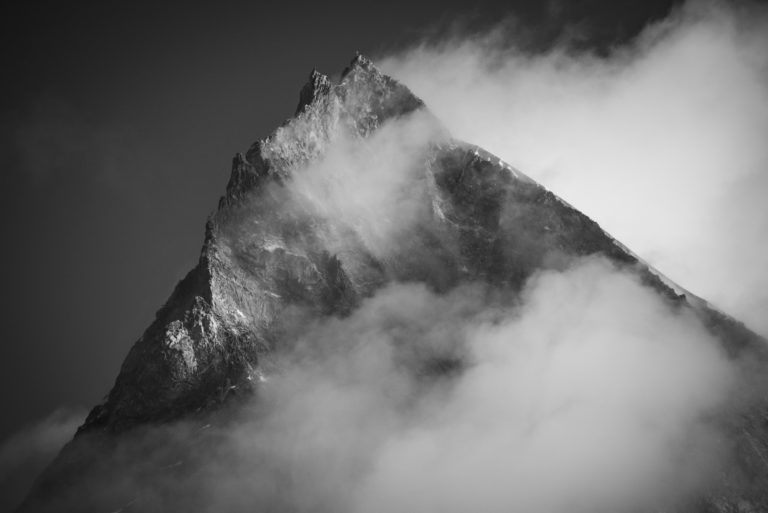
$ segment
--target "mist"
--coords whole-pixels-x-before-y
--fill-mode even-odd
[[[768,268],[764,263],[768,247],[768,205],[763,198],[768,186],[768,36],[768,9],[748,2],[691,1],[662,21],[649,26],[633,41],[601,56],[571,48],[567,40],[545,53],[532,55],[516,50],[514,23],[504,23],[485,33],[463,33],[458,29],[447,37],[429,41],[379,60],[382,70],[408,85],[456,137],[482,146],[541,183],[597,221],[606,230],[677,283],[708,300],[763,334],[768,333]]]
[[[310,320],[288,334],[281,365],[261,382],[257,399],[243,406],[233,419],[222,420],[222,412],[205,419],[140,430],[124,438],[119,447],[85,483],[88,494],[109,498],[104,507],[134,506],[145,512],[181,508],[194,511],[414,511],[507,511],[518,508],[533,512],[582,511],[674,507],[713,486],[726,461],[729,443],[718,422],[739,378],[737,368],[691,312],[671,310],[656,292],[599,257],[581,260],[566,270],[540,272],[529,281],[516,305],[511,305],[482,284],[469,284],[439,295],[420,284],[394,284],[382,289],[347,317]],[[460,362],[448,371],[434,362]]]
[[[718,421],[739,381],[738,368],[690,311],[673,311],[654,291],[601,258],[587,258],[562,271],[544,271],[532,277],[514,305],[481,283],[468,284],[441,295],[422,284],[406,283],[387,285],[346,318],[308,318],[287,335],[280,365],[261,382],[257,395],[233,415],[220,411],[201,419],[136,430],[101,457],[95,472],[83,474],[81,484],[55,507],[81,507],[84,495],[106,507],[159,511],[181,508],[190,511],[414,511],[507,511],[518,508],[534,512],[621,510],[678,506],[714,484],[727,461],[729,442]]]
[[[421,172],[429,163],[431,144],[448,141],[448,135],[438,121],[428,113],[419,111],[385,123],[369,136],[362,138],[343,128],[329,141],[321,158],[317,161],[293,170],[292,180],[286,185],[292,200],[291,209],[308,211],[311,216],[325,222],[321,235],[327,248],[335,254],[349,249],[351,242],[345,232],[354,233],[369,253],[379,258],[389,258],[402,244],[403,236],[428,213],[430,205],[428,175]]]

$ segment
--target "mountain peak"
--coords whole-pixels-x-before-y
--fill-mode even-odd
[[[296,115],[299,115],[309,105],[316,101],[318,97],[328,93],[332,85],[330,79],[325,75],[313,68],[309,76],[308,82],[303,86],[300,92],[300,96],[298,105],[296,109]]]
[[[585,257],[597,256],[636,277],[674,311],[685,310],[695,316],[734,353],[758,343],[759,337],[728,317],[675,291],[652,269],[602,230],[596,223],[551,192],[478,147],[451,138],[408,87],[381,73],[370,60],[358,53],[336,83],[314,69],[300,93],[296,115],[234,159],[226,192],[206,225],[205,242],[198,264],[180,281],[154,320],[129,352],[106,402],[94,408],[76,437],[38,485],[41,491],[33,500],[55,503],[56,495],[82,497],[70,489],[72,476],[82,476],[94,454],[72,457],[81,441],[117,437],[136,427],[206,414],[259,392],[263,382],[279,370],[298,312],[314,321],[344,318],[390,283],[418,283],[440,295],[468,284],[478,284],[512,298],[541,270],[560,270]],[[467,362],[441,360],[428,352],[415,355],[414,373],[460,372]],[[122,479],[121,469],[104,464],[91,466],[96,479]],[[78,510],[109,510],[101,497],[86,497],[95,507],[77,504]],[[369,228],[372,221],[385,229],[387,237]],[[34,501],[27,503],[28,511],[37,511]],[[434,127],[440,127],[440,137],[432,137]],[[417,124],[427,119],[428,130]],[[99,475],[100,469],[115,476]]]
[[[350,62],[348,66],[341,75],[344,76],[352,70],[358,68],[366,70],[374,70],[378,73],[378,69],[375,66],[372,60],[368,58],[364,55],[358,51]]]
[[[425,104],[404,85],[379,71],[372,61],[357,53],[336,84],[326,75],[313,68],[307,81],[301,89],[295,114],[266,138],[256,141],[241,158],[236,156],[226,194],[220,202],[220,206],[230,205],[272,172],[284,175],[293,168],[318,156],[331,138],[341,127],[364,136],[373,132],[384,122],[407,115],[423,108]]]
[[[155,320],[128,355],[107,403],[95,409],[87,424],[120,429],[139,423],[171,417],[217,402],[235,390],[248,390],[260,366],[261,354],[274,344],[271,327],[292,298],[303,298],[321,311],[343,312],[372,291],[369,287],[397,277],[426,282],[440,291],[468,279],[490,280],[499,286],[518,287],[554,253],[577,257],[600,254],[622,266],[629,266],[662,295],[677,304],[687,300],[589,218],[482,149],[445,137],[420,149],[425,155],[414,189],[433,184],[422,191],[428,217],[420,221],[434,242],[454,230],[456,239],[440,249],[433,247],[424,259],[442,258],[440,276],[409,261],[414,256],[393,256],[374,265],[377,255],[362,243],[340,259],[310,227],[297,239],[286,238],[287,223],[317,227],[319,223],[287,208],[294,201],[280,185],[291,181],[293,172],[320,160],[342,134],[351,134],[354,141],[365,141],[388,121],[426,110],[423,102],[404,85],[383,74],[363,55],[357,54],[336,84],[315,69],[301,91],[298,113],[243,154],[236,154],[226,192],[207,227],[205,247],[198,266],[180,283]],[[266,190],[260,186],[267,182],[277,185]],[[514,241],[512,254],[504,248]],[[714,319],[706,308],[701,315]]]

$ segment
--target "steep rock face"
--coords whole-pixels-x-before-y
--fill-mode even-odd
[[[337,256],[329,253],[313,235],[310,217],[299,218],[281,207],[288,199],[277,187],[256,191],[267,182],[277,183],[289,178],[291,170],[318,158],[340,130],[349,130],[364,137],[384,120],[404,115],[424,105],[403,86],[378,72],[368,60],[360,56],[352,62],[340,84],[333,86],[328,78],[314,71],[301,93],[297,116],[263,141],[256,142],[245,155],[237,154],[225,195],[208,224],[199,264],[180,282],[152,324],[132,348],[105,403],[93,409],[81,431],[103,428],[117,431],[139,423],[164,421],[214,405],[226,398],[249,390],[260,378],[260,355],[268,353],[276,341],[275,322],[280,310],[292,302],[310,303],[325,313],[343,312],[353,305],[359,292],[349,281]],[[260,226],[248,228],[248,238],[239,237],[236,232],[256,218]]]
[[[336,84],[314,70],[301,92],[295,117],[233,159],[232,175],[217,210],[209,219],[198,265],[179,283],[150,326],[132,348],[106,401],[93,409],[76,438],[122,432],[139,425],[163,422],[211,410],[237,397],[258,393],[259,383],[278,365],[288,316],[295,306],[321,316],[345,315],[382,285],[394,281],[419,281],[440,292],[466,282],[480,280],[500,289],[516,291],[536,270],[565,268],[576,258],[597,254],[638,275],[674,308],[693,310],[733,354],[753,350],[757,358],[763,358],[760,339],[746,328],[664,278],[603,231],[596,223],[526,176],[478,147],[453,139],[406,87],[379,72],[368,59],[357,55]],[[392,179],[408,196],[396,205],[379,205],[373,214],[392,219],[386,239],[359,229],[370,210],[353,210],[351,215],[329,216],[301,190],[302,173],[311,165],[332,160],[335,144],[363,144],[362,165],[376,165],[376,150],[364,145],[370,140],[407,146],[408,159],[399,165],[408,171]],[[750,437],[742,437],[744,474],[766,477],[757,454],[768,454],[766,417],[758,412],[748,419]],[[65,471],[67,451],[43,478],[38,489],[50,489]],[[399,122],[417,126],[406,141],[387,139],[386,125]],[[720,504],[708,502],[706,507],[728,512],[739,502],[729,497]],[[766,503],[757,477],[748,504]],[[743,424],[734,424],[733,431],[743,430]],[[398,245],[380,243],[396,238]]]

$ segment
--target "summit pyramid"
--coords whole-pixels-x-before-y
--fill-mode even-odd
[[[178,498],[190,492],[163,488],[161,476],[174,474],[186,459],[155,461],[150,455],[160,447],[179,444],[174,454],[194,453],[213,416],[223,425],[237,415],[240,405],[260,402],[263,388],[290,362],[296,331],[325,320],[345,319],[364,309],[372,297],[393,284],[417,284],[439,298],[476,283],[499,304],[515,305],[532,277],[546,271],[562,271],[594,257],[636,280],[671,311],[696,319],[721,345],[726,357],[766,364],[765,341],[732,318],[665,278],[578,210],[518,170],[473,144],[457,140],[406,86],[380,72],[370,60],[358,54],[336,81],[314,70],[300,92],[296,114],[268,136],[233,158],[231,177],[216,211],[209,216],[199,262],[180,282],[126,357],[113,387],[102,404],[95,406],[76,436],[41,477],[20,511],[165,511],[197,507]],[[762,405],[723,423],[733,439],[736,469],[717,496],[703,498],[695,511],[768,511],[768,467],[760,456],[768,454],[768,418]],[[407,352],[407,371],[426,381],[459,374],[470,364],[461,351],[437,344]],[[154,492],[125,479],[127,468],[136,469],[135,458]],[[183,443],[162,429],[180,423],[190,427]],[[131,455],[120,445],[129,439]]]

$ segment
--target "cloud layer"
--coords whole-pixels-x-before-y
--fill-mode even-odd
[[[713,483],[728,445],[712,418],[728,398],[737,375],[719,345],[690,313],[671,311],[656,293],[602,259],[584,259],[566,271],[541,272],[528,283],[518,307],[499,300],[483,285],[467,285],[441,296],[418,284],[394,284],[383,289],[348,317],[306,322],[290,336],[293,350],[284,356],[283,365],[261,385],[258,400],[240,412],[235,420],[182,423],[129,435],[72,497],[78,505],[85,493],[112,508],[135,502],[143,512],[179,509],[198,511],[336,511],[349,512],[508,511],[513,508],[536,512],[615,510],[671,506]],[[453,372],[446,371],[445,362],[461,362]]]
[[[609,232],[677,282],[709,300],[764,334],[768,332],[768,268],[763,263],[768,247],[768,204],[763,200],[768,185],[768,10],[748,3],[690,2],[664,21],[648,27],[636,40],[603,58],[561,46],[545,54],[529,55],[515,50],[514,37],[503,25],[488,33],[428,42],[380,61],[383,70],[406,83],[458,137],[482,146],[536,179],[600,223]]]

